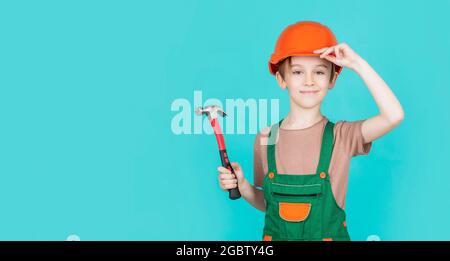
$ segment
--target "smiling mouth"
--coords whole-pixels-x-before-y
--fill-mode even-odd
[[[311,90],[309,91],[300,91],[300,93],[305,94],[315,94],[319,92],[319,90],[313,90],[315,91]]]

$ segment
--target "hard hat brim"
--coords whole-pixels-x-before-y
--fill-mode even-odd
[[[283,60],[289,57],[294,56],[302,56],[315,57],[319,57],[320,55],[321,54],[309,53],[294,53],[287,55],[284,57],[272,57],[268,64],[269,66],[269,70],[272,75],[275,75],[279,68],[279,63]],[[334,65],[336,69],[336,74],[337,72],[339,75],[343,68],[339,66],[335,65]]]

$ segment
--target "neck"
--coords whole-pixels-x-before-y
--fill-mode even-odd
[[[322,120],[324,116],[320,113],[320,104],[312,108],[303,108],[291,103],[290,111],[284,120],[282,124],[284,129],[303,129],[312,126]]]

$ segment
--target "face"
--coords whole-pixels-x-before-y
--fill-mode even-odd
[[[292,56],[290,66],[285,66],[284,79],[277,71],[277,81],[282,89],[288,89],[289,95],[292,102],[303,108],[312,108],[320,105],[322,102],[329,89],[333,87],[336,77],[334,77],[332,82],[330,82],[331,67],[333,63],[317,57]]]

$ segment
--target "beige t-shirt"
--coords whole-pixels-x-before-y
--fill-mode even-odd
[[[275,147],[275,155],[278,174],[315,174],[320,156],[320,151],[323,132],[328,119],[324,116],[321,121],[305,129],[291,130],[280,128],[278,140]],[[339,206],[344,209],[348,182],[348,176],[350,161],[353,156],[362,155],[367,155],[370,151],[373,142],[364,143],[361,127],[364,120],[350,122],[346,121],[338,121],[334,127],[334,145],[329,170],[330,180],[334,196]],[[264,175],[268,172],[267,161],[267,140],[269,129],[267,128],[257,134],[254,144],[254,184],[258,187],[262,186]]]

